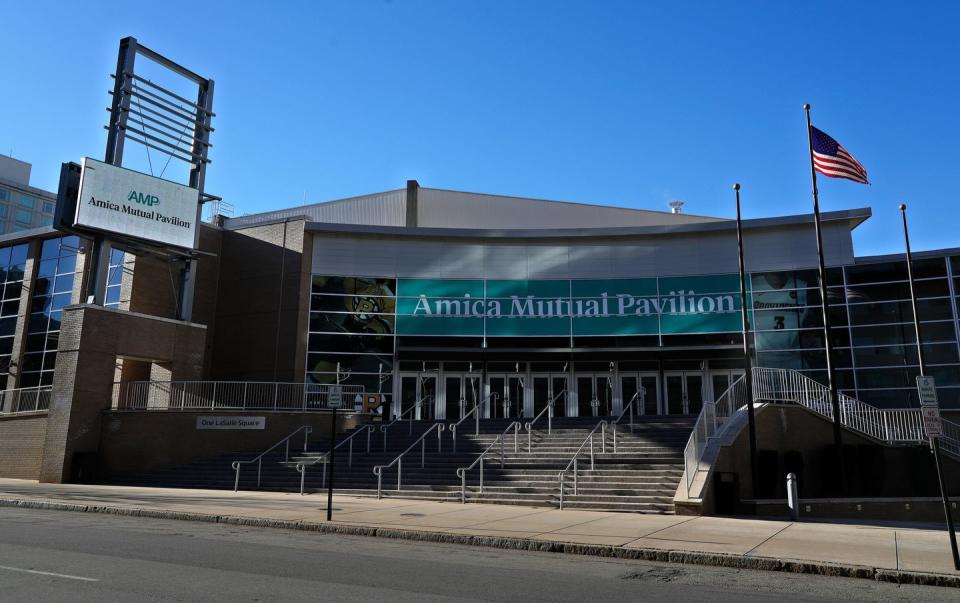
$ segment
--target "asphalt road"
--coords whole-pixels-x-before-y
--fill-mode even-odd
[[[774,601],[881,600],[958,601],[957,589],[892,585],[863,580],[602,559],[580,556],[507,551],[482,548],[201,523],[51,511],[0,509],[0,598],[4,601],[264,601],[297,600],[376,601],[489,600],[615,600]]]

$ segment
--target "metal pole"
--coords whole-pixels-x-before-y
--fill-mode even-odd
[[[760,492],[756,434],[756,424],[754,404],[754,394],[752,384],[752,359],[750,347],[750,328],[748,308],[749,304],[746,291],[746,277],[743,242],[740,195],[740,184],[738,183],[733,186],[736,198],[737,230],[738,255],[740,286],[742,328],[745,380],[747,395],[747,407],[752,490],[755,498],[759,497]]]
[[[959,554],[955,528],[953,521],[950,501],[948,492],[944,484],[940,452],[939,438],[933,436],[930,441],[934,457],[949,536],[954,566],[956,570],[960,570],[960,552]],[[923,351],[917,309],[912,268],[912,258],[909,238],[905,204],[900,204],[899,208],[901,212],[905,244],[908,277],[919,365],[920,375],[925,377],[925,359]]]
[[[812,127],[810,115],[810,104],[805,104],[804,109],[806,117],[814,209],[814,217],[818,257],[818,270],[825,340],[826,365],[833,417],[833,433],[834,445],[836,449],[838,484],[841,493],[845,492],[846,486],[841,417],[831,338],[831,324],[829,312],[828,289],[822,239],[822,231],[818,195],[817,179],[814,163],[812,141]]]
[[[332,408],[330,418],[331,425],[330,430],[329,477],[327,499],[327,521],[332,521],[332,514],[333,494],[335,470],[336,429],[337,413],[337,409]]]
[[[953,521],[948,493],[944,483],[940,452],[939,438],[933,437],[931,440],[938,477],[948,530],[950,543],[954,566],[956,570],[960,571],[960,552],[958,552],[958,545],[956,535],[955,526]]]

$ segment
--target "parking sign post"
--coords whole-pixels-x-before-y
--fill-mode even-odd
[[[949,498],[944,482],[940,451],[939,438],[942,434],[942,423],[939,412],[939,408],[934,377],[926,376],[917,376],[918,391],[920,395],[921,409],[924,433],[929,440],[933,452],[939,485],[943,502],[951,549],[955,569],[960,570],[960,558]]]

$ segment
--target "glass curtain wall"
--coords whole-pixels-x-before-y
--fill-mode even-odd
[[[918,405],[915,381],[919,367],[905,260],[859,264],[828,270],[828,289],[838,386],[844,392],[877,407],[904,407]],[[827,382],[821,311],[816,270],[751,274],[758,366],[796,369],[823,383]],[[923,347],[928,373],[936,378],[941,402],[948,407],[960,407],[960,358],[958,352],[956,316],[946,257],[914,259],[914,273]],[[960,258],[950,258],[954,266],[960,267]]]
[[[23,285],[25,266],[28,253],[28,244],[20,244],[0,248],[0,294],[0,350],[0,389],[7,389],[10,365]]]
[[[43,240],[37,267],[25,345],[21,388],[52,384],[63,308],[71,303],[72,293],[76,269],[79,238],[74,236]]]
[[[362,384],[367,392],[391,393],[392,387],[395,325],[396,281],[391,279],[313,275],[309,323],[307,363],[307,381],[316,383]]]

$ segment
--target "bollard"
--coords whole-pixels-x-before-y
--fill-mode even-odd
[[[787,478],[788,506],[790,511],[790,517],[791,521],[799,521],[799,508],[797,476],[793,473],[788,473]]]

